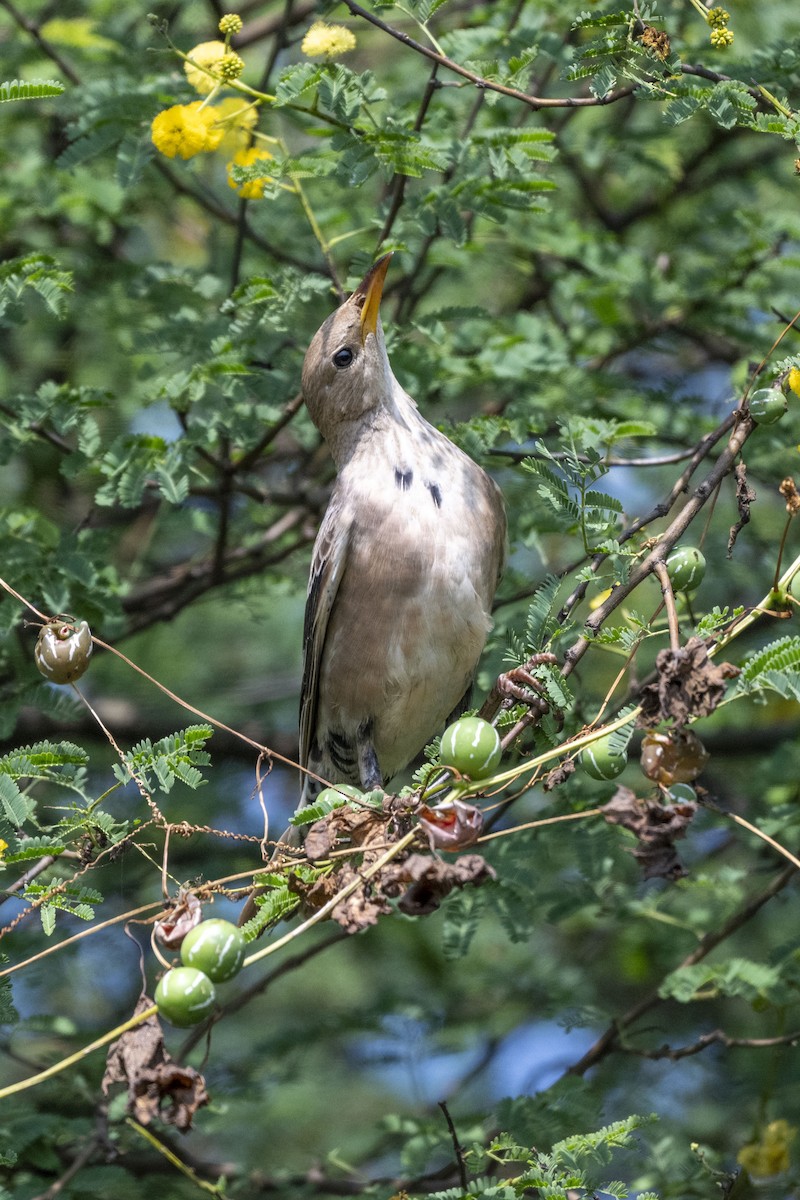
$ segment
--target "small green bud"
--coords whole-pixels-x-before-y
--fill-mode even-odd
[[[241,31],[243,27],[243,22],[241,17],[235,13],[227,13],[220,19],[218,28],[222,34],[227,36],[233,35]]]
[[[711,30],[710,39],[712,46],[719,48],[724,48],[732,44],[734,40],[734,35],[732,31],[723,27],[716,27]]]
[[[724,27],[730,19],[730,14],[720,6],[715,6],[708,11],[706,18],[709,25],[713,27]]]
[[[245,65],[243,60],[238,54],[232,53],[227,53],[219,62],[216,67],[216,72],[225,82],[231,82],[239,78],[243,71]]]

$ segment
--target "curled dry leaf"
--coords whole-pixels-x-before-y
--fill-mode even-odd
[[[128,1111],[140,1124],[147,1125],[156,1117],[184,1132],[190,1128],[194,1114],[209,1101],[204,1079],[194,1068],[181,1066],[173,1060],[165,1049],[162,1030],[155,1015],[123,1034],[109,1049],[101,1088],[107,1097],[113,1084],[125,1084],[128,1092]],[[153,1001],[143,993],[137,1002],[134,1015],[152,1006]]]
[[[347,933],[358,933],[392,910],[391,901],[400,896],[399,909],[411,915],[425,915],[438,907],[443,897],[456,887],[481,884],[495,874],[479,855],[465,855],[449,865],[429,855],[413,854],[407,849],[367,880],[363,875],[390,846],[413,827],[413,806],[405,800],[387,796],[381,809],[339,807],[311,827],[305,843],[307,856],[314,861],[328,857],[334,847],[348,846],[355,852],[353,856],[337,861],[336,868],[310,883],[295,873],[290,873],[287,880],[288,887],[302,899],[307,908],[317,911],[353,882],[361,881],[361,886],[335,906],[331,916]],[[480,811],[471,805],[455,802],[452,815],[442,807],[426,811],[442,819],[445,840],[458,828],[458,838],[477,837],[476,826]],[[459,840],[458,845],[450,844],[443,848],[455,849],[467,843]]]
[[[379,917],[390,912],[391,908],[382,890],[380,873],[363,882],[362,886],[336,905],[330,916],[350,935],[377,923]],[[301,898],[306,908],[313,912],[317,911],[329,902],[341,891],[361,877],[364,869],[377,859],[378,851],[363,855],[361,868],[346,860],[336,870],[309,883],[291,872],[287,879],[288,888]]]
[[[702,638],[692,637],[685,646],[676,650],[663,649],[656,659],[657,680],[643,688],[640,695],[641,712],[637,723],[644,726],[655,725],[665,720],[671,720],[679,727],[694,719],[708,715],[714,711],[723,698],[727,681],[739,675],[739,669],[729,663],[715,664],[710,661],[706,645]]]
[[[574,758],[569,758],[564,760],[549,772],[545,778],[543,785],[543,790],[547,792],[552,790],[564,783],[576,770],[576,763]]]
[[[154,929],[155,937],[162,946],[169,950],[179,949],[187,933],[202,920],[202,906],[196,896],[190,892],[181,890],[174,904],[155,924]]]
[[[654,878],[678,879],[688,874],[675,851],[674,841],[685,836],[688,827],[695,815],[698,806],[691,801],[663,804],[658,799],[637,797],[629,788],[619,787],[613,798],[601,809],[605,818],[611,824],[620,825],[633,833],[637,839],[637,846],[633,853],[641,868],[645,879]]]
[[[335,846],[357,848],[366,848],[379,843],[385,846],[397,839],[411,828],[411,810],[408,804],[396,797],[386,795],[382,808],[343,805],[310,826],[304,842],[305,855],[313,862],[328,857]]]
[[[495,870],[478,854],[464,855],[452,863],[446,863],[437,858],[420,854],[413,854],[401,864],[391,864],[384,874],[384,887],[388,895],[402,893],[398,906],[406,915],[424,916],[438,909],[443,899],[454,889],[466,886],[479,886],[496,877]]]
[[[476,806],[456,799],[433,807],[423,806],[420,810],[420,826],[427,835],[432,849],[443,851],[453,851],[465,849],[475,844],[483,829],[484,819],[482,810]]]
[[[750,520],[750,511],[752,503],[756,500],[756,493],[749,485],[747,479],[747,468],[745,462],[739,462],[734,469],[734,475],[736,482],[736,495],[738,514],[738,521],[730,528],[727,549],[727,558],[731,558],[736,541],[741,530]]]

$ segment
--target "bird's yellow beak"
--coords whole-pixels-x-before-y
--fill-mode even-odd
[[[368,334],[376,332],[385,277],[392,257],[392,251],[383,256],[370,268],[354,294],[358,298],[365,296],[361,313],[361,340],[363,345]]]

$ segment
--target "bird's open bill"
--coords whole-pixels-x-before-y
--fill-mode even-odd
[[[363,279],[356,290],[355,296],[365,295],[365,299],[361,313],[361,340],[363,345],[368,334],[376,331],[385,277],[392,257],[392,251],[383,256],[372,266]]]

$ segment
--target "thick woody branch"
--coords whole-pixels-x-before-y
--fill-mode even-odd
[[[632,571],[627,581],[614,588],[605,602],[590,616],[585,625],[586,633],[566,652],[563,674],[570,675],[591,644],[593,637],[614,610],[654,571],[656,563],[663,561],[719,485],[732,470],[744,444],[755,427],[751,419],[741,415],[726,447],[709,473],[696,489],[687,503],[647,556]]]

